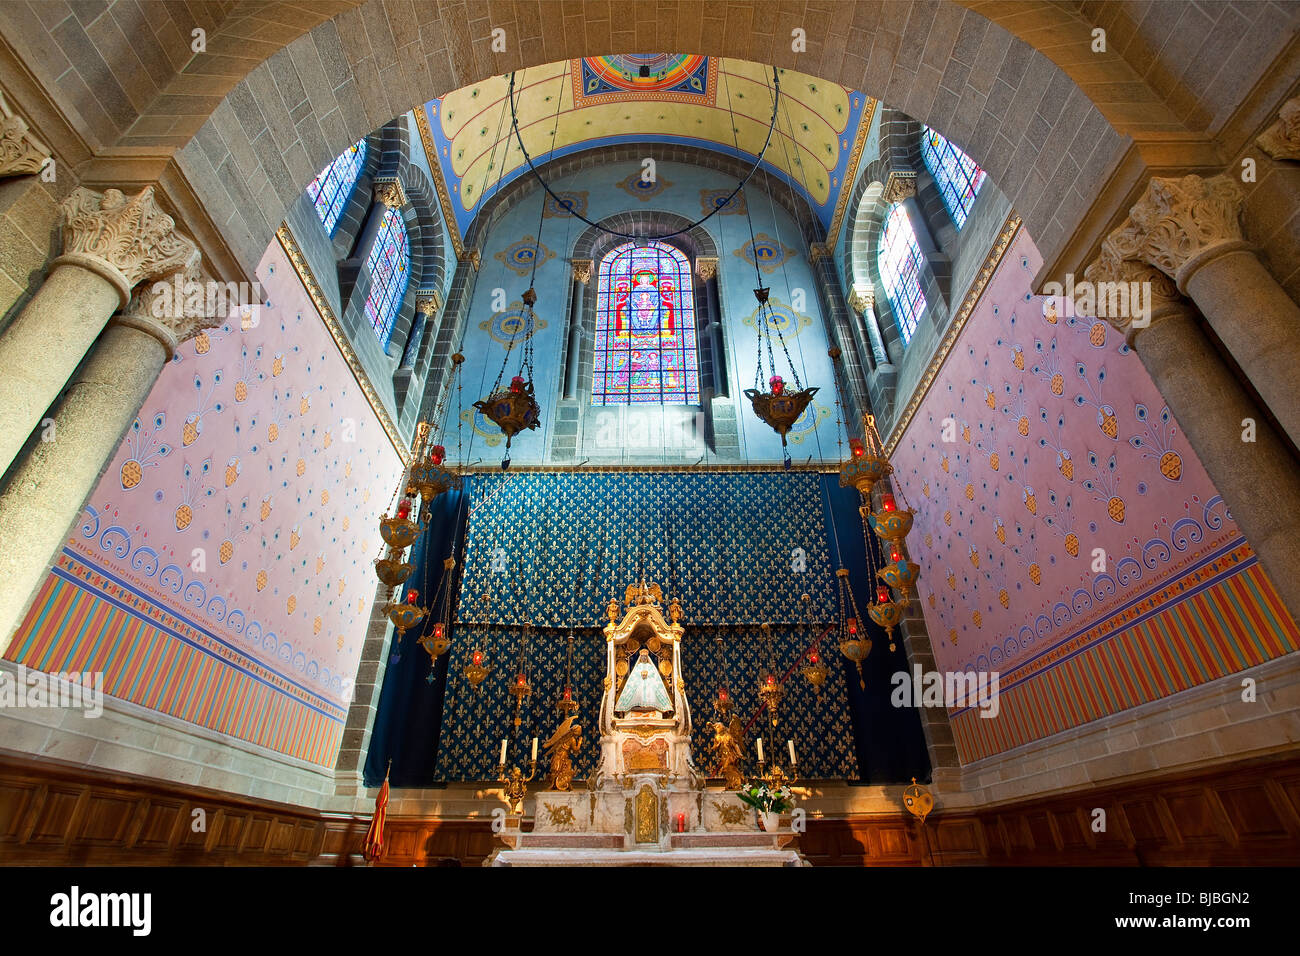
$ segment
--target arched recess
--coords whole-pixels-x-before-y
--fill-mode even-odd
[[[1136,24],[1123,3],[1007,5],[970,0],[915,4],[844,0],[830,17],[811,1],[764,10],[745,0],[724,1],[654,20],[656,34],[642,46],[729,56],[792,68],[883,98],[955,140],[1000,184],[1049,262],[1075,270],[1091,259],[1097,239],[1123,215],[1145,176],[1200,171],[1239,151],[1257,132],[1238,117],[1257,82],[1281,103],[1289,80],[1276,65],[1296,43],[1294,13],[1277,4],[1151,5]],[[493,6],[491,22],[463,4],[409,4],[401,0],[338,0],[278,11],[256,2],[188,12],[120,2],[113,9],[114,24],[127,36],[174,29],[184,37],[197,25],[207,31],[207,49],[177,65],[147,43],[134,56],[83,57],[86,34],[70,9],[38,18],[23,4],[0,4],[0,63],[9,93],[52,145],[61,169],[73,170],[85,186],[128,188],[158,182],[188,223],[218,277],[247,280],[290,203],[315,173],[346,146],[415,104],[508,70],[639,45],[637,36],[554,3]],[[1083,53],[1093,20],[1107,29],[1109,55]],[[117,93],[135,88],[142,57],[152,84],[145,96]],[[793,51],[788,38],[796,27],[806,30],[807,50]],[[106,111],[86,91],[103,89],[114,104]],[[120,149],[142,150],[141,161],[124,166]],[[505,31],[505,51],[495,52],[490,29]],[[258,183],[253,195],[232,183],[236,178]],[[1087,219],[1087,236],[1071,236],[1074,225]],[[1122,161],[1121,182],[1106,181]]]
[[[422,290],[444,289],[447,257],[437,195],[424,170],[410,162],[410,136],[405,118],[396,119],[368,137],[367,162],[331,244],[336,256],[341,313],[344,328],[366,372],[404,429],[413,428],[412,401],[418,406],[419,383],[414,377],[413,363],[406,360],[417,349],[424,330],[423,316],[417,314],[417,295]],[[369,254],[368,231],[373,231],[385,209],[376,196],[376,184],[397,182],[406,201],[399,208],[409,244],[408,281],[394,318],[386,348],[380,344],[365,316],[365,303],[371,287],[367,263]]]
[[[716,4],[716,29],[704,29],[703,18],[687,15],[662,23],[656,46],[730,56],[797,69],[886,100],[962,143],[1009,195],[1048,254],[1065,239],[1065,223],[1078,221],[1123,150],[1122,138],[1064,72],[1043,55],[978,14],[947,1],[902,15],[895,4],[843,3],[831,19],[807,9],[759,17],[750,3]],[[599,22],[565,23],[559,5],[544,4],[520,18],[520,8],[502,8],[499,28],[528,42],[507,43],[507,53],[493,53],[487,32],[476,38],[458,6],[423,8],[412,16],[388,16],[347,13],[292,43],[286,55],[258,68],[236,88],[270,89],[275,71],[295,71],[330,110],[337,109],[342,128],[301,144],[307,155],[325,160],[348,139],[387,121],[400,109],[508,70],[567,58],[608,53],[623,43]],[[229,209],[218,192],[210,204],[242,220],[247,229],[239,251],[246,262],[259,255],[279,211],[270,203],[253,210]],[[206,183],[227,160],[230,151],[189,143],[182,152],[181,164],[191,179]],[[1029,109],[1047,104],[1045,137],[1023,137],[1024,115],[997,91],[1023,86],[1036,92]],[[808,50],[796,55],[787,40],[792,29],[810,24]],[[1037,166],[1049,182],[1056,174],[1073,188],[1045,189],[1047,182],[1028,175]],[[1060,142],[1073,143],[1078,135],[1086,138],[1089,149],[1059,149]],[[257,135],[260,130],[238,128],[231,135]],[[358,99],[350,93],[354,88],[374,92]],[[325,92],[334,88],[346,93],[343,99]],[[1059,144],[1044,155],[1048,139]],[[204,137],[210,147],[223,140]]]
[[[576,152],[553,160],[537,160],[537,168],[548,183],[593,167],[597,163],[638,162],[652,157],[657,164],[678,163],[697,166],[724,174],[738,182],[750,171],[754,163],[703,147],[646,143],[608,145]],[[426,362],[429,368],[421,417],[432,415],[438,389],[464,322],[473,272],[465,261],[458,263],[436,339],[425,338],[417,367]],[[844,354],[844,365],[854,375],[864,375],[869,366],[863,337],[849,326],[853,320],[842,293],[832,259],[813,262],[817,297],[828,340],[838,345]],[[784,180],[760,167],[747,182],[746,191],[750,202],[764,202],[768,197],[797,224],[801,237],[782,234],[781,240],[798,248],[801,255],[811,258],[811,245],[825,241],[825,231],[812,209]],[[516,178],[486,200],[467,230],[464,242],[467,247],[478,247],[504,213],[520,203],[537,203],[540,188],[532,175]],[[717,248],[716,217],[690,233],[696,249]],[[733,397],[740,394],[738,383],[723,383],[720,376],[713,378],[715,393]],[[553,231],[565,219],[546,219],[544,240],[550,244]],[[636,211],[610,220],[631,223],[645,211]],[[579,237],[578,227],[591,229],[572,218],[568,234]],[[666,212],[677,229],[691,221]],[[576,238],[571,258],[587,260],[594,256],[579,253]],[[539,303],[544,303],[555,293],[539,288]],[[735,268],[740,260],[720,262],[719,269]],[[555,309],[568,316],[569,299]],[[648,235],[671,230],[645,227]],[[694,252],[703,256],[717,256],[715,252]]]

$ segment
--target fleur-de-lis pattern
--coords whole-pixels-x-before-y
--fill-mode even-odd
[[[831,673],[818,696],[796,668],[822,628],[807,628],[801,595],[808,594],[811,620],[824,626],[835,614],[836,598],[818,478],[815,474],[617,472],[487,476],[474,479],[463,580],[450,660],[436,776],[440,779],[490,779],[495,773],[501,738],[513,735],[513,699],[506,690],[517,674],[523,621],[529,620],[528,679],[533,691],[521,711],[520,741],[547,734],[557,721],[555,704],[563,690],[569,628],[574,628],[573,691],[584,727],[594,735],[605,667],[604,606],[642,576],[660,585],[666,599],[678,597],[684,610],[683,675],[695,725],[695,761],[707,763],[711,702],[723,681],[743,722],[758,714],[746,736],[764,736],[775,749],[792,737],[800,753],[800,772],[807,777],[858,777],[842,662],[836,649],[824,641],[818,652]],[[768,648],[761,636],[760,623],[771,622],[771,664],[787,690],[774,731],[757,695],[760,668],[769,664]],[[461,673],[476,646],[494,669],[475,692]],[[578,761],[579,776],[595,770],[595,747]]]

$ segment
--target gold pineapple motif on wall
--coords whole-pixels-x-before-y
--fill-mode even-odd
[[[212,374],[207,390],[204,392],[204,384],[201,375],[194,378],[194,387],[197,393],[196,405],[185,421],[182,428],[182,446],[187,447],[194,443],[202,435],[204,415],[218,414],[224,410],[224,404],[215,400],[215,394],[224,374],[219,370],[215,370]]]
[[[1182,458],[1173,446],[1173,439],[1177,432],[1168,408],[1164,406],[1158,416],[1152,417],[1145,405],[1138,403],[1135,408],[1136,417],[1146,431],[1146,435],[1135,435],[1129,439],[1129,444],[1140,451],[1146,458],[1157,459],[1161,476],[1174,483],[1181,479],[1182,467]]]
[[[184,482],[181,491],[181,503],[177,508],[174,515],[176,530],[183,531],[189,527],[194,517],[194,506],[198,497],[211,498],[215,493],[215,488],[207,485],[204,479],[210,474],[212,465],[209,457],[196,467],[186,463],[183,467]]]

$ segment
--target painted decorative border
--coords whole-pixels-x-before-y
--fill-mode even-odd
[[[432,175],[446,227],[458,261],[464,258],[465,248],[459,229],[458,223],[438,158],[436,146],[428,118],[426,105],[412,111],[415,117],[426,159]]]
[[[859,121],[859,125],[848,163],[841,181],[840,194],[824,244],[831,250],[835,247],[851,193],[856,182],[859,164],[879,101],[872,97],[867,97]]]
[[[1012,242],[1022,225],[1022,219],[1013,210],[1008,216],[984,263],[968,290],[956,317],[952,320],[901,415],[884,441],[885,457],[891,457],[906,430],[934,382]]]
[[[275,234],[335,343],[403,464],[410,465],[410,450],[387,411],[370,380],[297,243],[287,223],[283,223]]]
[[[1300,635],[1244,540],[1228,552],[1166,584],[1073,642],[1064,656],[1001,691],[1001,711],[996,719],[982,719],[977,710],[964,710],[949,719],[964,765],[1235,673],[1297,650]]]
[[[582,58],[570,60],[568,70],[574,102],[574,109],[616,103],[647,101],[681,103],[697,103],[711,107],[716,105],[716,97],[720,58],[716,56],[706,56],[706,90],[703,95],[692,93],[675,93],[660,91],[635,92],[631,91],[618,91],[587,96],[582,88]]]
[[[110,579],[65,550],[42,586],[6,658],[46,672],[102,671],[105,694],[272,750],[327,767],[335,760],[344,728],[344,710],[313,695],[304,697],[283,677],[248,658],[214,636],[134,593],[119,593]]]

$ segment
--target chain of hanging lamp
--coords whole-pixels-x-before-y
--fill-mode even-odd
[[[525,146],[518,125],[518,120],[514,98],[515,73],[510,74],[508,98],[512,119],[513,131],[520,150],[533,176],[549,196],[576,218],[608,235],[630,240],[651,241],[662,241],[685,234],[708,221],[728,207],[734,197],[741,192],[746,184],[758,169],[764,158],[776,126],[780,90],[777,69],[773,67],[772,74],[774,94],[772,115],[764,144],[753,165],[726,198],[716,203],[714,209],[700,218],[672,232],[656,235],[629,233],[610,228],[588,218],[573,208],[571,204],[554,192],[542,176]],[[557,117],[560,106],[557,101]],[[734,113],[732,125],[734,129]]]

